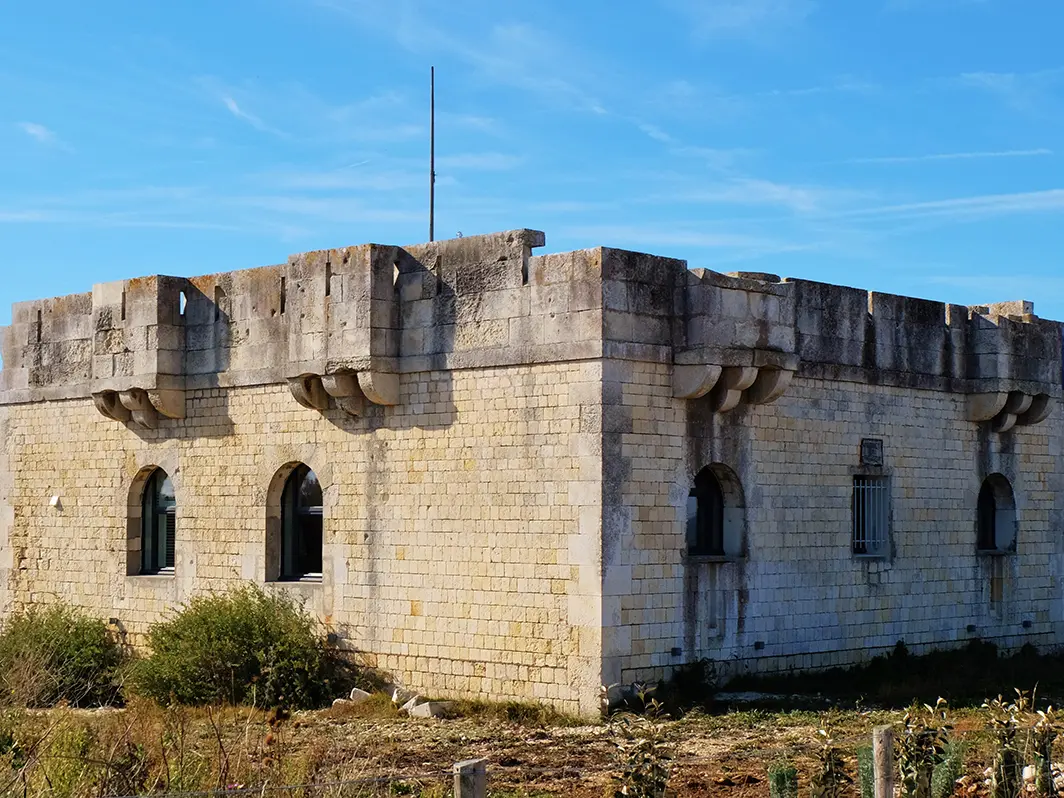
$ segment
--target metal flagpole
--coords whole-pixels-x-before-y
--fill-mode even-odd
[[[430,242],[434,240],[434,186],[435,182],[434,159],[435,128],[434,123],[434,65],[430,69],[430,184],[429,207],[429,235],[428,239]]]

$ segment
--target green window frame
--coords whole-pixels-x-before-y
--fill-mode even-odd
[[[177,503],[171,479],[162,469],[156,469],[150,476],[145,486],[143,497],[142,516],[142,550],[141,573],[145,575],[173,573],[175,569],[176,515]]]
[[[281,558],[279,575],[281,580],[320,580],[322,575],[323,551],[323,495],[317,476],[308,466],[301,464],[293,470],[286,481],[282,496],[282,523]]]

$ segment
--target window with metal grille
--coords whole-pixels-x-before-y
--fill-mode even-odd
[[[285,580],[320,579],[322,574],[323,552],[323,494],[318,478],[310,468],[301,464],[293,471],[286,481],[282,497],[282,535],[280,555],[280,578]]]
[[[888,553],[889,538],[890,494],[888,477],[879,476],[854,475],[853,480],[852,507],[852,549],[854,554],[872,556],[884,556]]]
[[[141,519],[142,527],[141,566],[140,573],[146,574],[173,573],[175,565],[176,515],[176,501],[172,481],[163,469],[156,469],[150,476],[144,488]]]

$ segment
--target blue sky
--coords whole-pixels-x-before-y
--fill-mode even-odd
[[[437,69],[437,238],[528,226],[546,231],[549,252],[604,244],[675,256],[712,269],[765,271],[965,303],[1032,298],[1040,315],[1064,319],[1064,141],[1063,3],[1055,0],[701,0],[487,2],[483,0],[183,0],[179,3],[15,1],[0,4],[0,322],[8,323],[12,301],[89,290],[91,283],[155,273],[190,275],[282,262],[292,252],[368,242],[412,244],[427,239],[428,72]]]

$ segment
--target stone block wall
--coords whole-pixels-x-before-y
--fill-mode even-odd
[[[707,400],[676,400],[672,395],[668,366],[612,361],[604,365],[604,400],[615,402],[614,423],[603,431],[605,518],[603,556],[604,670],[613,681],[657,678],[678,664],[708,656],[723,673],[770,671],[852,664],[891,649],[899,639],[920,653],[980,637],[1012,650],[1028,642],[1040,647],[1058,646],[1064,638],[1064,601],[1061,584],[1064,543],[1064,441],[1059,423],[998,434],[967,421],[963,395],[796,377],[785,395],[770,405],[742,406],[726,414],[712,413]],[[744,493],[745,537],[742,556],[720,563],[686,555],[684,532],[688,493],[700,468],[720,463],[736,475]],[[891,487],[891,553],[884,559],[856,557],[851,550],[852,475],[861,473],[860,448],[863,438],[882,439]],[[984,477],[1000,472],[1011,482],[1017,505],[1018,541],[1016,554],[998,557],[976,554],[976,500]],[[989,587],[996,567],[1004,581],[1002,601],[992,601]]]
[[[0,612],[60,596],[117,619],[134,642],[169,608],[200,591],[251,581],[294,592],[349,646],[411,685],[436,694],[543,700],[586,714],[598,709],[599,685],[665,675],[671,667],[707,656],[723,668],[763,670],[855,663],[904,640],[916,652],[980,637],[1009,646],[1064,643],[1064,421],[1051,413],[1062,394],[1062,326],[1039,318],[1026,301],[964,307],[758,273],[719,274],[667,258],[606,248],[533,256],[543,233],[516,230],[405,247],[371,244],[296,254],[280,265],[190,278],[150,277],[94,286],[92,293],[16,304],[11,326],[0,331]],[[313,468],[324,489],[324,554],[321,581],[274,583],[280,487],[296,462]],[[890,551],[876,559],[852,554],[852,491],[863,439],[881,440],[892,497]],[[140,577],[140,486],[154,465],[172,476],[178,501],[174,574]],[[1013,487],[1018,523],[1016,553],[976,553],[976,497],[985,476],[1000,473]],[[726,491],[724,555],[689,555],[686,522],[694,476],[709,465]]]
[[[280,468],[297,460],[313,467],[324,489],[325,542],[323,576],[319,583],[270,583],[269,588],[293,591],[348,644],[403,681],[431,693],[548,701],[576,713],[597,711],[600,641],[597,532],[601,515],[598,401],[600,366],[591,362],[424,373],[403,377],[400,404],[353,419],[338,408],[321,413],[298,406],[284,386],[195,390],[188,395],[187,419],[161,421],[158,429],[135,432],[101,417],[89,399],[0,408],[9,417],[0,455],[6,482],[0,482],[0,586],[10,606],[63,598],[117,620],[135,643],[151,623],[196,592],[224,588],[244,580],[265,583],[266,517],[270,485]],[[127,576],[127,504],[137,476],[150,466],[163,467],[173,478],[178,506],[175,575]],[[50,496],[59,495],[61,507],[50,507]],[[21,510],[12,519],[8,502]]]

